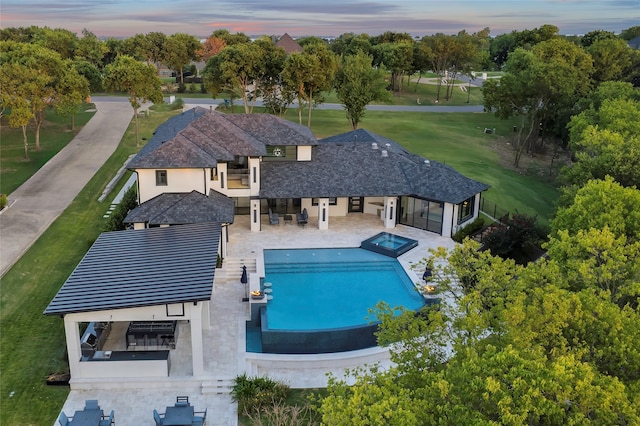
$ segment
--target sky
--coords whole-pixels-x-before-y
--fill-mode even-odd
[[[250,36],[291,34],[294,38],[307,35],[336,36],[348,32],[377,35],[386,31],[403,32],[419,37],[436,33],[454,34],[463,29],[473,33],[489,27],[493,36],[514,30],[532,29],[548,23],[557,26],[562,34],[581,34],[598,29],[616,32],[640,24],[640,0],[391,0],[326,0],[319,2],[307,0],[54,0],[0,0],[0,28],[34,26],[66,29],[80,35],[84,27],[99,37],[129,37],[139,33],[158,31],[167,34],[186,33],[203,39],[218,29],[226,29],[233,33],[242,32]]]

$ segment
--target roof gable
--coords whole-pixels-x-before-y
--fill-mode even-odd
[[[101,234],[63,285],[44,312],[49,315],[106,310],[210,300],[212,291],[221,228],[217,222],[149,229],[110,232]]]
[[[276,42],[276,47],[282,47],[288,55],[295,52],[302,52],[303,48],[290,36],[286,33]]]

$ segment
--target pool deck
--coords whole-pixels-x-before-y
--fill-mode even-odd
[[[197,412],[208,408],[207,425],[237,425],[237,407],[229,395],[229,387],[236,376],[245,372],[251,376],[265,375],[284,382],[295,388],[325,387],[328,373],[344,378],[345,369],[377,363],[385,367],[390,365],[388,351],[380,347],[344,353],[311,355],[285,355],[245,353],[245,322],[249,316],[249,303],[241,301],[245,295],[245,287],[240,283],[241,265],[246,264],[251,273],[264,249],[293,248],[356,247],[363,241],[382,231],[418,240],[418,246],[397,258],[414,282],[420,282],[422,270],[413,272],[410,267],[428,255],[428,249],[440,247],[453,248],[455,243],[451,240],[426,231],[400,225],[392,229],[385,228],[378,216],[358,213],[342,217],[331,217],[328,230],[317,230],[317,218],[310,217],[306,228],[291,224],[269,225],[268,216],[263,214],[261,232],[250,232],[249,216],[238,216],[229,230],[229,251],[222,269],[216,271],[213,296],[210,306],[210,329],[204,331],[205,377],[194,378],[191,374],[191,360],[189,328],[180,324],[178,347],[172,352],[170,376],[162,381],[127,383],[117,381],[88,385],[71,391],[62,409],[69,415],[82,408],[86,399],[97,399],[105,412],[115,410],[116,424],[123,426],[154,425],[152,414],[154,408],[163,413],[165,407],[174,404],[176,395],[188,395]]]

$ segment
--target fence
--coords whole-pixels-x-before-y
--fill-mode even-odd
[[[506,210],[497,205],[496,203],[482,196],[480,204],[480,210],[487,215],[497,222],[501,222],[511,214]]]

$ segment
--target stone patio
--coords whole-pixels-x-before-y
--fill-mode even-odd
[[[117,380],[83,385],[71,391],[63,409],[69,416],[83,408],[85,399],[97,399],[105,413],[115,409],[116,424],[123,426],[154,425],[153,409],[164,412],[165,407],[174,404],[176,395],[188,395],[197,412],[208,408],[207,425],[237,425],[237,407],[228,393],[234,377],[245,372],[250,375],[266,375],[286,383],[295,388],[322,387],[326,385],[328,372],[343,378],[345,369],[365,364],[379,363],[384,366],[389,366],[388,352],[380,347],[345,353],[313,355],[284,355],[245,353],[245,323],[249,315],[249,303],[241,301],[245,295],[245,288],[240,282],[241,268],[244,263],[252,273],[261,261],[263,249],[284,248],[358,247],[367,238],[384,231],[419,240],[418,247],[397,258],[415,283],[422,279],[410,267],[426,256],[429,248],[441,246],[452,248],[455,242],[436,234],[400,225],[393,229],[386,229],[378,216],[357,213],[342,217],[331,217],[328,230],[317,230],[317,218],[310,216],[308,225],[304,228],[293,224],[269,225],[267,214],[262,216],[262,232],[250,232],[249,216],[237,216],[235,223],[229,227],[229,251],[222,268],[216,271],[213,296],[210,306],[210,329],[205,331],[204,341],[205,359],[205,377],[191,377],[191,358],[189,328],[186,324],[179,324],[177,348],[171,354],[170,376],[163,380],[137,381],[133,383],[123,383]]]

